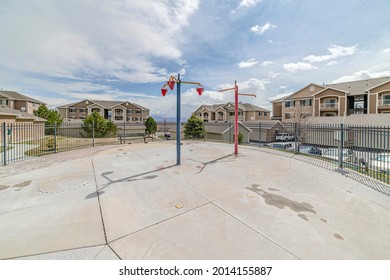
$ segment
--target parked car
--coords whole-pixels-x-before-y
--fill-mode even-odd
[[[275,139],[277,141],[292,141],[294,140],[294,136],[293,136],[288,133],[277,133]]]
[[[343,149],[342,156],[343,163],[344,162],[353,163],[353,164],[357,164],[358,160],[356,155],[352,150],[348,149]],[[338,161],[339,159],[339,149],[337,148],[331,148],[322,152],[322,156],[328,158]]]
[[[290,143],[271,143],[266,145],[273,148],[282,149],[286,149],[291,150],[292,148],[292,144]]]
[[[317,155],[321,155],[322,153],[322,151],[318,148],[314,146],[312,146],[301,145],[298,149],[300,153],[309,154]]]
[[[370,168],[381,172],[389,173],[390,171],[390,153],[383,153],[376,155],[374,158],[370,159]]]

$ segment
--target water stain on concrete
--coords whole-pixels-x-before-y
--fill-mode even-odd
[[[298,214],[297,216],[306,221],[308,221],[309,220],[306,215],[302,214]]]
[[[341,234],[336,233],[333,235],[336,239],[343,240],[345,239],[340,235]]]
[[[268,190],[273,191],[281,191],[279,189],[273,188],[268,188]]]
[[[286,207],[290,208],[293,211],[298,213],[303,212],[308,212],[316,214],[316,213],[313,209],[314,207],[310,204],[306,202],[297,202],[289,199],[280,195],[273,194],[260,189],[258,184],[252,184],[252,186],[246,188],[249,190],[256,193],[264,198],[265,203],[272,206],[276,207],[280,209],[284,209]]]
[[[23,188],[29,186],[31,184],[31,180],[27,180],[29,181],[25,181],[21,183],[15,185],[11,188],[16,188],[15,191],[19,191]]]
[[[327,220],[322,218],[320,220],[325,223],[327,223]]]

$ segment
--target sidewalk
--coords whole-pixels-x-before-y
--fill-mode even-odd
[[[336,172],[322,168],[295,158],[291,155],[253,147],[240,147],[239,157],[232,156],[233,145],[204,142],[185,142],[182,147],[182,165],[176,166],[176,148],[174,140],[154,142],[90,148],[41,157],[0,168],[0,259],[20,258],[31,259],[390,259],[390,245],[387,239],[390,234],[390,197]]]

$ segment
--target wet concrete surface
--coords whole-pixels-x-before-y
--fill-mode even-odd
[[[99,147],[56,154],[18,163],[0,168],[0,259],[233,259],[390,259],[390,246],[387,241],[390,231],[390,197],[344,176],[341,172],[324,169],[295,158],[291,155],[252,147],[241,147],[239,157],[232,155],[233,146],[206,142],[184,142],[182,149],[182,164],[176,167],[176,146],[173,141]]]

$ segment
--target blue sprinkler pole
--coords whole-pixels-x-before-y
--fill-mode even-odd
[[[177,135],[177,142],[177,165],[180,165],[180,161],[181,155],[180,156],[181,148],[181,110],[180,112],[181,104],[181,88],[180,73],[178,74],[177,89],[177,121],[176,125]]]

